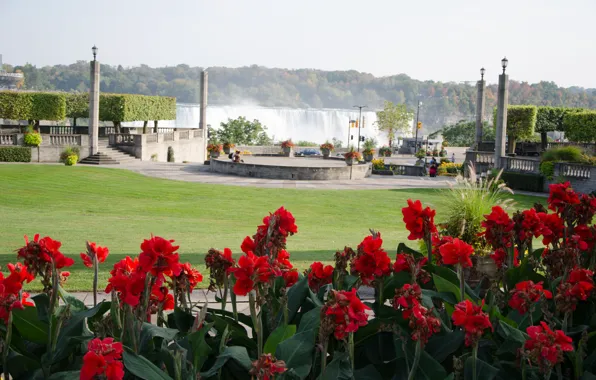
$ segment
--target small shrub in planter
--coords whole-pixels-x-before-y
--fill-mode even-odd
[[[392,155],[392,151],[390,147],[386,146],[384,146],[379,149],[379,155],[383,157],[389,157]]]
[[[24,136],[24,143],[26,146],[37,147],[42,143],[42,137],[40,133],[36,132],[26,132]]]
[[[445,149],[441,149],[441,151],[439,153],[439,157],[447,157],[447,151]]]
[[[174,150],[173,149],[171,146],[169,146],[167,152],[167,162],[175,162]]]
[[[376,170],[385,170],[385,163],[383,158],[379,158],[377,159],[373,159],[372,161],[373,169]]]
[[[436,156],[435,157],[439,155],[439,153],[438,149],[434,149],[432,152],[432,156]]]
[[[69,157],[76,156],[78,162],[78,158],[80,155],[80,148],[76,146],[72,147],[69,146],[62,151],[60,155],[60,162],[65,164],[66,165],[71,166],[67,162],[69,161]],[[72,158],[71,157],[70,162],[72,162]]]
[[[207,145],[207,150],[211,158],[218,158],[222,149],[222,147],[220,144],[216,143],[211,143]]]
[[[223,150],[225,154],[229,154],[232,149],[234,149],[235,146],[236,145],[230,142],[224,142],[223,145]]]
[[[67,156],[65,160],[65,165],[68,166],[73,166],[77,164],[78,160],[78,156],[74,154],[70,154],[72,155]]]
[[[415,153],[415,157],[419,159],[423,159],[425,156],[425,152],[421,150],[419,150]]]
[[[321,152],[324,158],[328,158],[331,152],[333,152],[335,148],[333,144],[328,141],[324,142],[326,143],[320,145]]]
[[[354,161],[359,161],[362,159],[362,155],[358,152],[353,150],[353,149],[344,154],[345,162],[346,160],[347,165],[352,165]]]

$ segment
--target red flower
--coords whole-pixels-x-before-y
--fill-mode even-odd
[[[498,269],[501,269],[507,262],[507,257],[508,255],[504,248],[499,248],[494,251],[495,252],[489,256],[492,258],[495,263]],[[519,253],[517,248],[514,248],[514,267],[519,266],[519,259],[518,257]]]
[[[580,203],[574,206],[574,213],[577,218],[577,224],[587,224],[591,223],[596,212],[596,197],[591,195],[583,194],[580,197]]]
[[[81,369],[80,376],[80,380],[92,380],[97,378],[104,375],[107,380],[119,380],[123,379],[124,375],[123,365],[121,359],[123,350],[122,343],[114,342],[112,337],[103,339],[95,338],[88,343],[88,351],[83,358],[83,365]]]
[[[474,251],[472,246],[464,242],[459,239],[455,238],[452,243],[447,243],[442,245],[439,250],[442,258],[443,263],[449,265],[461,265],[463,268],[472,266],[472,262],[470,256]]]
[[[431,311],[418,303],[416,303],[412,308],[410,316],[409,326],[413,331],[411,336],[414,341],[420,340],[422,344],[426,344],[431,336],[435,333],[440,332],[441,327],[441,323],[439,319],[433,315]]]
[[[558,244],[559,240],[563,237],[564,228],[564,224],[562,219],[556,214],[537,213],[541,221],[542,228],[539,235],[543,237],[542,243],[546,245],[550,244],[554,242]]]
[[[231,269],[235,264],[235,260],[233,259],[231,250],[228,248],[224,248],[223,254],[221,251],[211,248],[205,258],[206,267],[210,270],[210,280],[209,291],[216,291],[217,287],[223,286],[226,278]]]
[[[285,282],[285,286],[287,287],[291,287],[292,286],[297,282],[299,278],[299,274],[297,270],[296,269],[292,269],[283,273],[283,277]]]
[[[550,192],[549,197],[547,201],[549,209],[555,211],[559,213],[563,212],[567,206],[580,204],[580,200],[577,193],[572,189],[569,181],[561,184],[553,184],[549,185]]]
[[[188,292],[192,292],[197,285],[203,281],[203,277],[201,273],[197,270],[193,268],[191,264],[187,262],[188,263],[181,264],[181,270],[179,275],[174,277],[176,280],[176,289],[175,293],[182,292],[186,293]]]
[[[522,242],[531,241],[532,237],[536,237],[540,236],[540,232],[542,229],[542,223],[540,218],[537,212],[534,208],[522,211],[522,219],[521,228],[519,232],[519,238]]]
[[[111,276],[108,280],[108,284],[104,292],[109,293],[113,291],[118,292],[121,301],[133,307],[138,305],[141,295],[145,288],[145,281],[146,273],[140,270],[138,258],[132,259],[127,256],[126,258],[115,264],[113,270],[110,272]]]
[[[403,271],[405,271],[409,273],[413,273],[413,277],[417,280],[423,283],[428,283],[431,279],[429,273],[422,268],[428,263],[428,259],[425,256],[417,261],[416,260],[413,255],[409,254],[398,253],[396,256],[396,260],[393,267],[393,271],[396,273]]]
[[[434,218],[436,211],[427,207],[423,210],[422,203],[418,200],[414,201],[407,199],[408,207],[402,208],[403,220],[410,234],[408,237],[409,240],[425,239],[428,235],[436,232],[436,227],[434,224]]]
[[[10,272],[9,276],[3,280],[3,284],[5,287],[5,291],[17,294],[22,288],[22,285],[24,282],[29,283],[35,278],[27,269],[23,264],[19,263],[13,264],[8,262],[7,266]]]
[[[482,311],[484,300],[480,306],[475,305],[467,299],[455,305],[455,309],[452,315],[454,325],[462,327],[466,332],[465,341],[466,346],[474,346],[487,328],[493,329],[492,325],[487,314]]]
[[[592,251],[596,243],[596,235],[594,226],[590,227],[584,224],[575,227],[573,231],[579,242],[579,248],[585,251]]]
[[[440,253],[440,247],[445,244],[450,243],[452,243],[454,238],[450,236],[440,236],[437,234],[433,234],[432,237],[432,254],[438,266],[443,264],[442,257]]]
[[[85,266],[90,268],[93,267],[93,261],[94,257],[98,257],[97,258],[98,263],[103,263],[109,254],[109,251],[107,247],[102,247],[97,245],[93,242],[87,242],[87,253],[79,253],[82,259]]]
[[[236,282],[233,288],[234,293],[237,295],[244,296],[256,287],[260,283],[266,283],[272,278],[273,272],[267,257],[263,256],[257,257],[251,252],[250,252],[240,258],[238,262],[239,267],[230,269],[230,272],[233,272],[236,278]]]
[[[153,236],[148,240],[144,240],[140,247],[142,251],[139,256],[139,264],[141,269],[145,272],[151,272],[152,275],[156,277],[163,275],[172,276],[178,276],[181,270],[181,267],[179,261],[179,254],[175,252],[178,250],[179,246],[173,246],[172,244],[175,240],[167,240],[158,236]]]
[[[175,306],[174,299],[173,295],[169,293],[168,288],[157,282],[153,287],[150,296],[150,300],[147,321],[150,321],[150,314],[157,314],[160,309],[164,311],[173,310]]]
[[[415,284],[404,284],[400,289],[396,289],[395,294],[393,301],[393,306],[396,310],[401,309],[403,310],[402,314],[404,319],[409,319],[413,306],[421,302],[421,289],[418,284],[414,283]]]
[[[310,288],[315,293],[319,291],[321,287],[332,282],[334,269],[333,266],[329,265],[324,266],[321,262],[313,262],[310,267],[310,270],[308,274],[308,283]]]
[[[249,236],[246,236],[241,245],[241,248],[242,252],[246,253],[250,252],[254,252],[256,248],[255,243]]]
[[[485,237],[486,241],[495,249],[500,248],[507,248],[512,246],[512,243],[514,223],[506,212],[499,206],[493,206],[491,214],[485,215],[485,220],[480,224],[486,229],[481,235]]]
[[[3,274],[0,271],[0,318],[6,324],[8,323],[9,315],[13,309],[23,309],[24,306],[33,306],[33,304],[27,301],[28,293],[24,292],[20,295],[22,288],[23,282],[29,282],[31,278],[31,274],[27,272],[26,268],[19,263],[16,266],[12,264],[8,264],[10,275],[5,278]]]
[[[360,276],[361,280],[364,285],[369,285],[376,279],[389,275],[391,271],[391,262],[387,254],[382,248],[382,240],[379,233],[376,237],[369,235],[362,241],[358,248],[358,252],[351,264],[351,270],[353,274]]]
[[[52,270],[50,265],[53,261],[56,268],[59,269],[73,265],[75,261],[71,258],[65,257],[59,250],[61,246],[60,242],[47,237],[39,239],[39,234],[36,234],[33,241],[31,243],[26,235],[25,238],[26,245],[18,250],[17,258],[22,258],[27,269],[34,275],[40,274],[45,276],[47,272]]]
[[[575,310],[578,302],[587,300],[594,288],[593,272],[586,269],[576,268],[571,271],[566,281],[560,283],[557,290],[557,294],[555,298],[557,309],[563,313],[573,311]]]
[[[247,237],[243,242],[241,247],[244,253],[252,252],[258,256],[268,255],[275,257],[278,250],[285,248],[286,240],[288,236],[297,233],[297,226],[295,223],[295,219],[291,213],[282,206],[278,210],[263,219],[263,224],[257,227],[257,233],[251,238]]]
[[[341,340],[345,338],[347,333],[356,332],[358,328],[367,324],[368,319],[366,311],[371,309],[360,301],[357,295],[357,291],[355,288],[350,291],[337,291],[333,290],[326,304],[322,310],[322,314],[327,316],[334,328],[334,334],[337,339]]]
[[[262,354],[260,358],[252,363],[252,367],[250,371],[251,378],[257,380],[271,380],[275,379],[275,375],[285,372],[287,369],[284,361],[275,359],[271,354]]]
[[[527,355],[534,363],[538,364],[543,372],[547,372],[552,369],[555,365],[563,361],[563,352],[568,351],[573,351],[572,339],[564,334],[561,330],[552,331],[545,322],[541,321],[539,326],[531,326],[526,329],[530,339],[525,341],[524,348],[528,351]]]
[[[539,301],[543,297],[547,299],[552,299],[552,294],[550,291],[543,289],[542,282],[536,284],[531,281],[524,281],[517,284],[512,292],[512,296],[509,302],[509,306],[516,310],[523,315],[530,309],[533,304]]]

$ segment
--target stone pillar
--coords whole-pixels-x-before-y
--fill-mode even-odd
[[[90,155],[98,154],[98,139],[99,117],[99,104],[100,82],[100,63],[95,60],[90,62],[90,67],[91,81],[89,97],[89,124],[88,129],[89,139]]]
[[[496,133],[495,152],[495,157],[494,164],[495,168],[501,168],[501,158],[506,156],[506,136],[507,116],[508,94],[508,75],[504,73],[499,75],[498,94],[497,117]]]
[[[482,142],[483,132],[483,121],[485,109],[485,98],[484,94],[485,88],[485,82],[483,79],[477,82],[476,120],[476,136],[475,140],[476,146],[476,150],[478,150],[478,145]]]
[[[200,112],[200,128],[202,128],[203,141],[203,145],[202,149],[204,152],[204,157],[207,157],[207,153],[206,149],[207,145],[208,133],[207,121],[206,117],[208,98],[208,74],[206,70],[203,70],[201,74],[200,91],[201,95]]]

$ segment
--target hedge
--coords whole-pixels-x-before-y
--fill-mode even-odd
[[[4,119],[19,120],[29,120],[30,118],[32,106],[32,93],[25,92],[5,91],[0,91],[0,118]]]
[[[566,138],[574,142],[584,142],[588,143],[596,141],[596,112],[592,111],[590,112],[581,112],[567,113],[564,118],[563,122]]]
[[[0,118],[15,120],[51,120],[55,121],[65,119],[66,115],[66,97],[64,93],[25,92],[2,91],[0,94]]]
[[[515,148],[516,139],[531,138],[534,134],[537,115],[537,106],[521,105],[510,105],[507,109],[507,123],[506,130],[509,141],[509,153],[513,153]],[[493,125],[497,126],[497,110],[495,107],[493,114]]]
[[[563,118],[568,109],[561,107],[552,107],[542,106],[537,109],[536,125],[535,129],[537,133],[542,133],[558,131],[563,131]]]
[[[83,93],[81,94],[66,94],[66,116],[69,118],[89,118],[89,93]]]
[[[99,120],[104,121],[120,122],[135,121],[162,120],[175,120],[176,116],[176,99],[172,97],[148,96],[124,94],[109,94],[100,94],[100,107]],[[89,118],[88,107],[88,94],[67,94],[67,117],[76,118]]]
[[[27,147],[0,147],[0,162],[31,162],[31,148]]]
[[[527,191],[538,192],[544,192],[544,177],[540,175],[505,171],[502,173],[501,178],[507,185],[511,189]]]

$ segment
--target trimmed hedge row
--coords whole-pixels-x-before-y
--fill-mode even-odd
[[[542,175],[530,174],[526,173],[510,172],[504,171],[501,176],[501,179],[506,183],[509,188],[517,190],[529,191],[536,192],[543,192],[544,188],[544,178]]]
[[[0,162],[31,162],[31,148],[27,147],[20,147],[0,147]]]
[[[174,120],[176,117],[176,99],[172,97],[148,96],[124,94],[100,94],[100,110],[99,119],[102,121],[115,121],[119,122],[136,121],[163,120]],[[88,106],[89,94],[67,94],[67,109],[66,116],[72,118],[89,118]]]
[[[589,112],[585,112],[569,113],[565,115],[563,122],[565,130],[565,135],[570,141],[577,142],[583,142],[588,143],[596,141],[596,111]]]
[[[537,116],[537,107],[528,105],[511,105],[507,107],[507,121],[506,132],[510,143],[509,144],[510,147],[509,152],[513,154],[516,140],[520,139],[529,138],[534,135]],[[493,114],[493,125],[497,126],[497,110],[495,107]]]
[[[63,120],[66,116],[66,93],[60,93],[28,92],[0,91],[0,118],[15,120]]]

